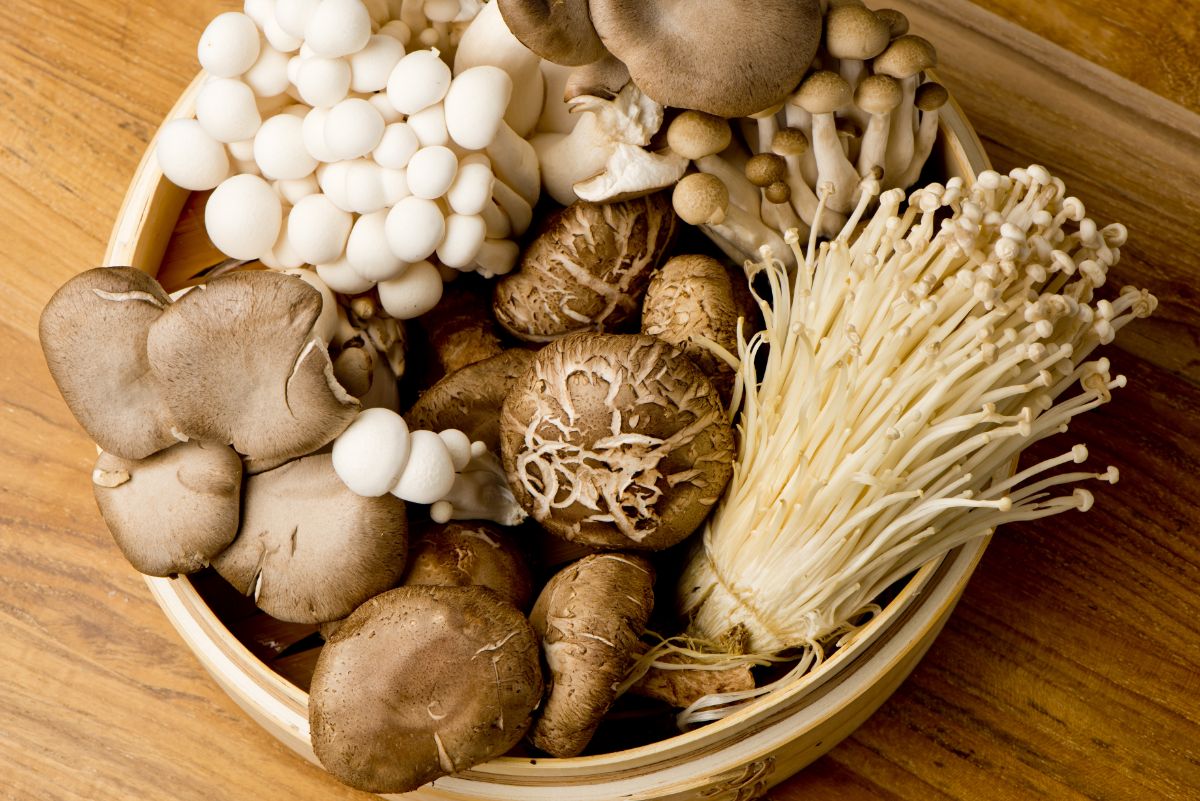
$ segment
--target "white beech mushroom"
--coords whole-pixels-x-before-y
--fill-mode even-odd
[[[314,753],[323,766],[344,783],[369,793],[407,793],[441,776],[456,773],[505,753],[523,738],[543,691],[537,636],[520,611],[483,587],[407,586],[388,591],[367,601],[334,630],[320,653],[310,688],[309,717]]]
[[[429,527],[411,545],[404,585],[481,586],[491,590],[504,600],[521,610],[527,609],[533,596],[533,579],[526,560],[514,537],[498,526],[482,521],[436,524]]]
[[[242,463],[236,452],[226,446],[197,443],[181,443],[140,460],[128,460],[102,451],[91,474],[96,503],[117,545],[134,568],[147,575],[164,577],[199,571],[231,543],[238,532]]]
[[[734,437],[719,396],[709,379],[679,350],[657,338],[641,335],[573,334],[543,348],[505,400],[501,418],[501,450],[510,485],[519,502],[536,521],[556,535],[575,542],[613,548],[662,549],[683,540],[702,522],[730,477]]]
[[[508,73],[512,81],[514,94],[505,113],[505,121],[519,136],[528,137],[539,120],[546,97],[546,86],[541,74],[542,59],[525,46],[509,29],[497,3],[486,3],[466,29],[455,53],[453,73],[457,75],[468,69],[485,64],[501,68]]]
[[[637,315],[651,272],[660,264],[675,231],[675,216],[664,194],[660,193],[641,198],[603,205],[580,200],[550,217],[543,232],[524,250],[519,270],[497,282],[493,304],[496,320],[513,335],[530,342],[545,342],[573,332],[611,330]]]
[[[583,751],[616,697],[618,686],[636,657],[640,637],[653,607],[654,572],[650,562],[641,556],[615,553],[586,556],[554,575],[540,593],[529,618],[540,639],[549,673],[544,704],[530,732],[531,743],[554,757],[572,757]]]
[[[938,131],[939,109],[949,101],[948,91],[941,85],[934,82],[925,82],[918,87],[915,98],[915,106],[921,113],[920,120],[911,163],[895,180],[893,185],[905,189],[917,181],[935,143]]]
[[[102,450],[129,459],[141,459],[178,443],[172,416],[157,377],[150,371],[146,342],[150,328],[172,302],[155,279],[132,267],[95,268],[77,275],[55,292],[42,312],[39,323],[39,337],[49,371],[73,416]]]
[[[828,206],[837,212],[846,213],[854,208],[860,177],[848,158],[839,140],[836,126],[835,113],[852,102],[850,85],[838,74],[830,71],[817,71],[808,75],[797,90],[791,101],[812,115],[812,137],[811,146],[817,168],[817,186],[828,184],[834,188],[826,202]]]
[[[270,615],[289,622],[316,623],[344,618],[364,601],[396,585],[403,574],[407,549],[405,504],[391,495],[368,499],[349,490],[334,472],[331,455],[321,454],[289,462],[280,467],[248,478],[243,489],[242,519],[236,540],[211,562],[218,573]]]
[[[917,127],[915,103],[915,95],[923,71],[937,66],[937,55],[933,45],[923,38],[912,35],[903,35],[895,40],[872,61],[873,73],[887,75],[900,81],[903,98],[897,110],[892,116],[887,162],[885,166],[885,176],[899,176],[907,170],[913,160],[915,131]]]
[[[863,177],[873,174],[887,183],[892,177],[884,175],[886,163],[892,112],[899,106],[903,99],[900,83],[895,79],[881,73],[863,78],[854,91],[854,104],[869,115],[869,119],[857,161],[857,172]]]

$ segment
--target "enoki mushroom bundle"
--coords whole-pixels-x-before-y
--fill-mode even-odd
[[[1147,291],[1125,287],[1114,301],[1095,298],[1127,237],[1123,225],[1097,226],[1059,180],[1037,165],[1005,175],[985,171],[968,190],[959,178],[915,191],[907,201],[899,189],[882,193],[875,216],[857,226],[880,187],[868,179],[853,217],[835,240],[818,245],[810,238],[806,254],[791,236],[799,267],[793,282],[781,262],[747,263],[749,277],[769,286],[769,297],[759,297],[766,329],[740,342],[741,437],[733,477],[679,583],[679,599],[696,638],[716,642],[734,626],[744,626],[754,654],[800,653],[804,668],[820,660],[823,646],[850,629],[885,588],[939,555],[1006,522],[1033,519],[1093,505],[1083,481],[1117,481],[1116,467],[1092,473],[1058,467],[1084,463],[1089,453],[1081,443],[1012,475],[1014,458],[1034,442],[1065,431],[1073,417],[1107,402],[1126,378],[1111,375],[1108,359],[1088,357],[1133,318],[1149,316],[1157,302]]]

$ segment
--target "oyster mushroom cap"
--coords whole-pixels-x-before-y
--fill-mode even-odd
[[[365,602],[331,634],[318,659],[310,690],[309,717],[314,752],[324,767],[345,783],[360,790],[379,793],[405,793],[444,775],[458,772],[507,752],[525,734],[543,689],[537,637],[521,612],[484,587],[405,586],[381,594]]]
[[[407,548],[407,530],[404,501],[391,495],[365,498],[348,489],[333,469],[331,455],[323,454],[297,460],[247,479],[243,492],[243,516],[236,540],[211,563],[218,573],[244,594],[252,596],[260,609],[281,620],[299,623],[319,623],[345,617],[365,600],[396,585],[404,572]]]
[[[533,580],[528,564],[514,537],[497,525],[480,521],[434,524],[412,543],[404,585],[482,586],[494,591],[497,595],[521,611],[529,607],[533,592]]]
[[[539,594],[529,618],[540,639],[549,673],[544,706],[529,735],[533,745],[556,757],[576,756],[584,749],[616,697],[617,688],[635,658],[640,637],[653,607],[653,568],[645,557],[616,553],[587,556],[554,575]]]
[[[659,550],[681,541],[703,521],[732,475],[733,433],[719,396],[709,379],[677,348],[657,338],[643,335],[574,334],[548,345],[536,354],[529,369],[505,399],[500,425],[503,462],[515,498],[538,523],[563,539],[609,548]]]
[[[249,271],[221,275],[172,304],[150,328],[147,344],[150,365],[180,433],[188,438],[231,444],[239,453],[256,460],[295,457],[310,453],[331,441],[353,420],[361,405],[337,383],[325,344],[312,330],[322,310],[322,297],[316,289],[293,277],[266,271]]]
[[[742,117],[781,102],[800,80],[815,56],[822,31],[822,16],[817,0],[759,0],[752,4],[736,4],[723,0],[697,0],[665,3],[640,0],[590,0],[591,20],[603,44],[628,67],[633,82],[646,94],[666,106],[696,109],[723,117]]]
[[[231,543],[238,531],[242,465],[239,456],[228,446],[192,442],[178,444],[140,460],[129,460],[103,451],[98,457],[92,475],[94,495],[100,512],[125,558],[142,574],[163,577],[199,571]]]
[[[563,101],[568,102],[580,96],[587,96],[610,100],[615,99],[630,80],[630,76],[627,67],[610,53],[605,52],[604,56],[596,61],[576,68],[571,71],[564,87]]]
[[[605,55],[605,46],[598,35],[590,17],[588,0],[496,0],[506,25],[524,45],[541,57],[558,64],[568,66],[584,65],[598,60]]]
[[[49,370],[70,411],[90,437],[105,451],[135,461],[178,443],[161,385],[149,367],[146,344],[148,332],[172,301],[151,276],[131,267],[95,268],[75,276],[54,293],[40,316],[39,337]]]

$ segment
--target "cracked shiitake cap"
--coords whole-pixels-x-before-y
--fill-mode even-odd
[[[326,347],[312,329],[322,310],[321,293],[302,280],[270,271],[244,271],[217,277],[173,303],[150,327],[147,343],[149,363],[178,431],[187,438],[230,444],[240,453],[254,460],[289,458],[311,453],[334,439],[353,420],[361,405],[337,383]]]
[[[582,752],[615,699],[618,687],[637,655],[639,640],[653,607],[654,572],[648,560],[638,555],[612,553],[587,556],[554,575],[541,591],[529,618],[540,639],[548,673],[544,705],[529,735],[534,746],[556,757],[573,757]]]
[[[154,278],[132,267],[93,268],[72,278],[51,297],[40,317],[39,336],[49,370],[72,414],[102,450],[135,461],[178,443],[161,385],[150,370],[147,355],[147,333],[172,302]]]
[[[521,612],[484,587],[404,586],[373,597],[356,610],[331,634],[318,659],[308,699],[313,750],[323,766],[341,781],[364,792],[405,793],[439,777],[461,771],[505,753],[521,740],[544,691],[537,636]]]
[[[406,566],[407,528],[404,502],[395,496],[365,497],[352,492],[335,473],[329,453],[297,459],[273,470],[249,477],[244,486],[242,521],[235,541],[211,563],[219,574],[271,616],[292,623],[319,623],[345,617],[365,600],[398,584]]]
[[[194,442],[178,444],[140,460],[128,460],[103,451],[98,457],[91,477],[97,506],[119,548],[132,565],[143,574],[162,577],[191,573],[203,568],[233,540],[238,530],[242,464],[237,454],[227,446]]]
[[[532,599],[533,580],[525,557],[513,536],[500,526],[481,521],[465,521],[431,525],[414,541],[410,550],[404,585],[475,586],[486,587],[517,608],[525,611]]]

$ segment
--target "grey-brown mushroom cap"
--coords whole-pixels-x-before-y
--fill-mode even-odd
[[[557,64],[568,66],[578,66],[597,61],[605,55],[605,48],[594,27],[589,15],[588,0],[497,0],[500,12],[509,29],[518,40],[537,55]]]
[[[394,589],[364,602],[331,636],[318,658],[309,696],[309,718],[314,752],[324,767],[346,784],[371,793],[404,793],[439,777],[462,771],[507,752],[521,739],[542,696],[543,686],[537,636],[521,613],[484,587],[411,586]]]
[[[72,278],[52,295],[40,317],[39,336],[49,370],[67,405],[84,430],[105,451],[132,460],[141,459],[177,443],[169,411],[156,378],[149,369],[146,344],[149,328],[172,302],[152,276],[130,267],[94,268]]]
[[[576,334],[550,344],[537,353],[529,369],[505,400],[501,421],[501,451],[510,486],[518,502],[539,524],[566,540],[613,549],[660,550],[681,541],[699,526],[720,496],[732,473],[734,435],[713,383],[679,349],[653,336]]]
[[[666,106],[696,109],[727,118],[745,116],[781,102],[800,80],[814,59],[822,32],[822,16],[817,0],[759,0],[750,6],[719,0],[662,3],[643,0],[590,0],[591,19],[604,45],[628,67],[632,80],[646,95]]]
[[[238,530],[242,464],[237,454],[228,446],[183,442],[141,460],[128,460],[106,452],[100,453],[93,471],[93,488],[97,505],[117,545],[130,563],[141,573],[162,577],[191,573],[206,567],[234,538]]]
[[[499,453],[499,417],[504,400],[518,378],[524,374],[533,358],[532,352],[519,348],[514,348],[484,360],[462,367],[439,381],[423,393],[404,416],[412,429],[439,431],[453,428],[464,432],[471,441],[483,441],[492,453]]]
[[[565,86],[563,101],[570,101],[577,97],[588,96],[611,100],[615,99],[630,80],[629,71],[625,64],[606,51],[603,57],[596,61],[576,68],[571,71]]]
[[[319,623],[345,617],[365,600],[396,585],[404,573],[407,551],[407,531],[405,503],[391,494],[376,498],[361,497],[347,488],[334,471],[330,454],[323,454],[295,460],[273,470],[252,476],[244,484],[242,521],[235,541],[211,563],[218,573],[243,593],[254,598],[258,607],[277,619],[299,623]]]
[[[636,656],[638,643],[653,607],[653,570],[647,559],[634,555],[613,553],[587,556],[554,575],[540,593],[529,618],[540,639],[548,670],[546,699],[530,733],[530,742],[555,757],[571,757],[582,752],[615,699],[616,690]]]
[[[151,325],[146,350],[178,431],[190,438],[230,444],[239,452],[257,461],[309,454],[334,439],[354,418],[361,405],[337,383],[325,344],[311,331],[322,307],[321,294],[306,283],[291,276],[269,271],[244,271],[221,276],[176,301]]]
[[[412,543],[404,585],[485,586],[519,610],[527,610],[533,594],[533,579],[526,560],[514,538],[500,526],[481,521],[466,521],[433,525]]]

